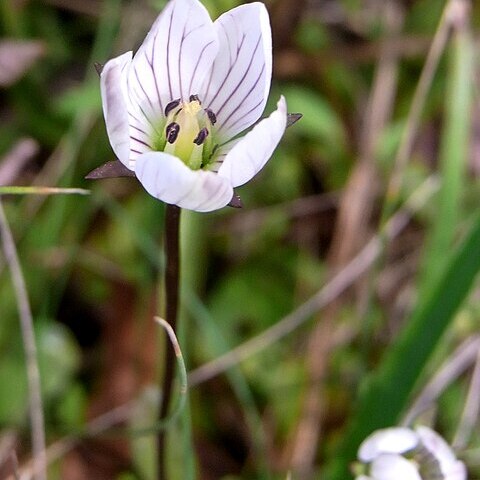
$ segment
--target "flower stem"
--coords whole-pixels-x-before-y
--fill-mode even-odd
[[[174,205],[166,205],[165,233],[165,243],[166,261],[165,282],[166,304],[166,320],[173,330],[177,331],[177,317],[179,290],[180,256],[179,247],[179,240],[180,208]],[[171,398],[174,374],[175,360],[175,353],[169,342],[165,347],[165,366],[162,391],[162,398],[159,415],[159,420],[162,421],[167,417]],[[158,434],[158,480],[167,480],[166,457],[166,430],[161,429]]]

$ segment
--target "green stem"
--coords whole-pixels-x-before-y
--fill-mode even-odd
[[[166,205],[165,232],[165,245],[166,261],[165,282],[166,304],[166,320],[175,332],[177,329],[177,318],[179,291],[179,282],[180,262],[179,239],[180,208],[174,205]],[[165,347],[165,366],[162,391],[162,399],[160,407],[159,418],[160,422],[167,417],[171,398],[174,377],[175,353],[171,345],[167,344]],[[158,476],[159,480],[167,480],[166,457],[166,430],[161,429],[158,434]]]

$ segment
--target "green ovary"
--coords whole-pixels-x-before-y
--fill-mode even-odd
[[[193,170],[198,170],[208,162],[212,149],[211,128],[212,126],[205,111],[203,110],[199,101],[195,100],[193,101],[181,103],[178,107],[168,114],[163,132],[165,132],[174,123],[179,126],[178,134],[171,144],[168,140],[164,144],[163,149],[164,151],[181,159],[187,166]],[[199,145],[194,142],[197,138],[201,129],[205,127],[209,130],[209,134],[205,140]]]

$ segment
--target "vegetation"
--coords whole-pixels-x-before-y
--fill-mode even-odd
[[[104,127],[98,78],[94,65],[139,45],[164,1],[124,2],[117,0],[4,0],[0,1],[0,447],[0,479],[17,472],[32,478],[31,399],[27,379],[33,365],[28,360],[28,305],[20,292],[26,293],[31,310],[40,371],[49,479],[156,479],[156,429],[167,428],[169,479],[286,479],[351,479],[358,444],[376,428],[414,422],[431,425],[452,443],[469,468],[469,478],[480,478],[478,414],[480,392],[479,321],[480,218],[478,210],[480,161],[479,52],[480,3],[466,0],[268,1],[274,40],[274,80],[267,113],[272,111],[280,94],[286,96],[289,112],[303,112],[303,119],[288,129],[278,149],[261,174],[238,191],[245,207],[204,214],[183,211],[181,221],[181,289],[179,341],[188,375],[188,402],[179,417],[159,426],[156,421],[167,335],[153,317],[164,316],[164,204],[149,196],[134,178],[84,180],[88,172],[114,158]],[[205,0],[213,19],[239,3],[233,0]],[[180,375],[174,387],[173,409],[184,401]],[[14,261],[18,255],[25,288]]]

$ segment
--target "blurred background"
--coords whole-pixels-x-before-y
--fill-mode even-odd
[[[172,479],[285,479],[290,470],[293,479],[345,480],[360,440],[374,429],[414,418],[433,426],[464,453],[472,479],[480,476],[480,437],[477,419],[479,368],[474,368],[479,349],[480,290],[474,286],[480,243],[464,241],[475,224],[480,194],[480,130],[479,87],[480,3],[458,0],[271,0],[265,3],[271,15],[274,47],[274,76],[268,114],[283,93],[290,112],[302,112],[303,119],[287,130],[279,148],[260,175],[239,190],[245,207],[241,210],[228,208],[209,214],[184,212],[182,219],[182,294],[179,338],[190,379],[189,406],[169,429],[169,472]],[[50,479],[155,479],[155,435],[137,431],[154,424],[166,335],[152,319],[164,309],[162,294],[164,205],[149,196],[133,178],[84,181],[87,172],[114,158],[104,127],[98,77],[92,65],[139,46],[164,1],[106,0],[1,0],[0,5],[0,186],[82,187],[91,191],[89,195],[2,195],[1,201],[14,237],[33,314],[40,367]],[[0,257],[0,478],[12,478],[15,470],[30,479],[29,460],[31,452],[25,356],[12,278],[2,250]],[[204,0],[213,18],[240,3],[234,0]],[[235,356],[221,356],[242,344]],[[415,410],[415,400],[422,393],[423,403]]]

